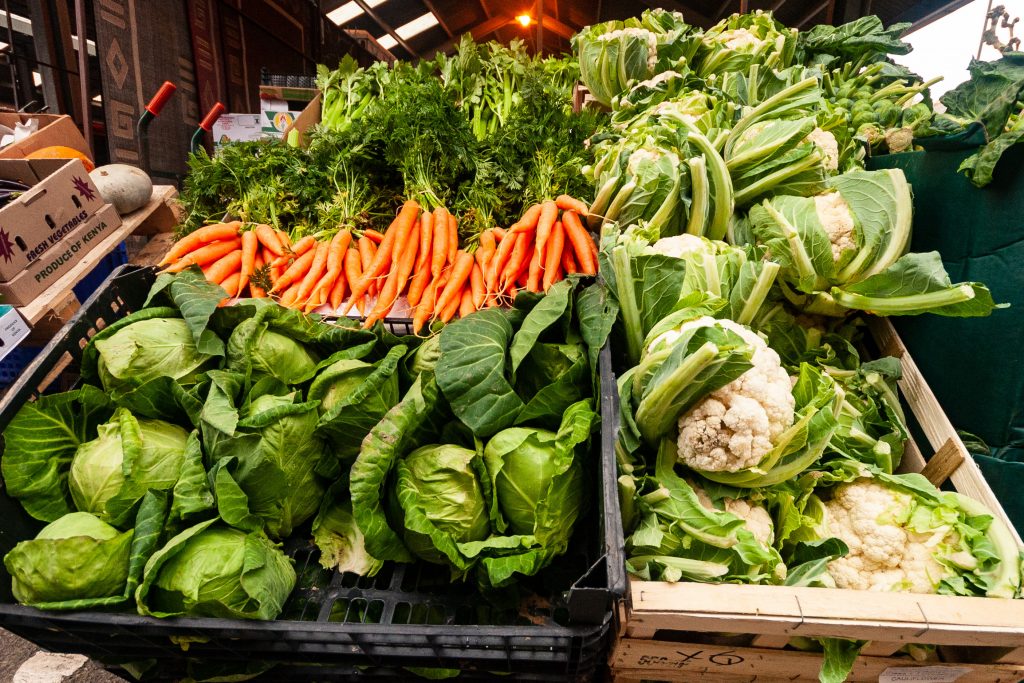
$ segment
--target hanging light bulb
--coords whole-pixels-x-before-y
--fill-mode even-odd
[[[521,14],[516,17],[516,21],[523,27],[526,28],[530,26],[533,21],[532,17],[528,14]]]

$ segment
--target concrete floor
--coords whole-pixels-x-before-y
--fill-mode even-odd
[[[124,679],[103,670],[101,666],[80,655],[60,654],[49,653],[5,630],[0,629],[0,683],[125,683]]]

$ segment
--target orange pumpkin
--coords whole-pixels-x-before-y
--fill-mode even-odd
[[[25,158],[30,159],[71,159],[76,158],[81,160],[88,173],[95,169],[95,164],[88,156],[76,149],[65,146],[47,146],[34,151],[27,154]]]

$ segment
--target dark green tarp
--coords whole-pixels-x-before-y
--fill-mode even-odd
[[[869,168],[902,168],[913,188],[915,213],[912,251],[938,250],[953,281],[980,281],[988,284],[996,301],[1012,304],[986,318],[948,318],[932,315],[893,319],[900,334],[955,427],[977,435],[993,448],[989,457],[978,457],[980,466],[1018,528],[1024,531],[1024,144],[1008,149],[995,170],[993,183],[982,189],[975,187],[956,168],[984,142],[984,130],[978,126],[961,135],[925,142],[928,150],[871,158]]]

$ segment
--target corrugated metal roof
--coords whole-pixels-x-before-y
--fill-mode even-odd
[[[682,12],[690,23],[706,27],[734,12],[762,9],[774,11],[778,19],[786,25],[801,28],[823,23],[839,24],[867,14],[877,14],[885,23],[906,22],[922,25],[965,4],[970,0],[548,0],[322,0],[322,8],[326,14],[348,5],[345,15],[355,14],[341,28],[365,30],[384,44],[398,58],[432,57],[437,51],[450,51],[463,33],[470,33],[478,40],[495,39],[505,43],[517,38],[525,40],[534,50],[537,36],[536,24],[525,29],[515,22],[515,16],[522,13],[536,14],[538,5],[542,5],[544,17],[543,46],[545,52],[560,52],[569,50],[568,36],[591,23],[634,16],[647,7],[661,7]],[[428,13],[437,18],[437,24],[414,35],[402,35],[401,28]]]

